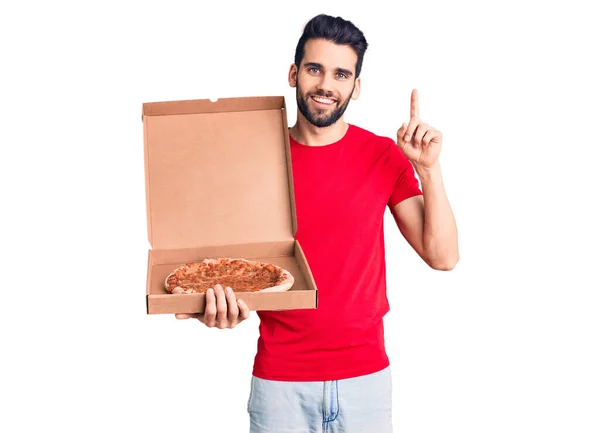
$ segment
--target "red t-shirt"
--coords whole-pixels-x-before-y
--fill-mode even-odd
[[[257,311],[260,320],[258,345],[253,370],[255,376],[265,379],[287,381],[323,381],[354,377],[379,371],[389,365],[384,343],[383,317],[389,310],[386,288],[383,218],[387,206],[393,206],[402,200],[422,193],[412,166],[392,138],[382,137],[351,124],[344,137],[335,143],[319,147],[302,145],[290,137],[290,142],[298,227],[296,237],[302,246],[318,289],[318,308],[281,311]]]

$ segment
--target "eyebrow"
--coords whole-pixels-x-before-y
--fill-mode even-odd
[[[349,78],[353,75],[351,71],[347,69],[337,67],[339,68],[335,68],[336,72],[340,72],[346,74]],[[308,62],[303,66],[308,67],[314,67],[322,69],[324,69],[322,64],[313,62]]]

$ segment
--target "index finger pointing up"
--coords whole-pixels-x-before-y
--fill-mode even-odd
[[[411,96],[410,117],[413,118],[417,118],[419,117],[419,113],[418,96],[417,89],[413,89]]]

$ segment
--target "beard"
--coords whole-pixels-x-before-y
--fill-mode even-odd
[[[312,124],[317,127],[326,127],[332,125],[342,117],[350,101],[352,93],[345,99],[339,99],[332,105],[335,107],[331,114],[327,115],[326,110],[316,109],[311,110],[309,107],[309,100],[312,95],[333,98],[333,92],[326,92],[319,90],[313,93],[306,93],[303,97],[303,92],[298,85],[296,88],[296,97],[298,108],[302,115]]]

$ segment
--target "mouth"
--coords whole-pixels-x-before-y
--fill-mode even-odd
[[[310,97],[314,102],[317,106],[322,108],[332,106],[337,102],[335,99],[325,97],[316,95],[311,95]]]

